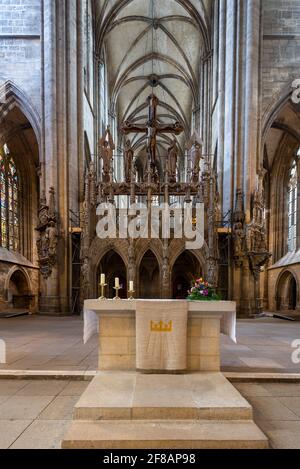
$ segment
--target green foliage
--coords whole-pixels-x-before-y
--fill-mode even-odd
[[[220,301],[221,297],[216,291],[209,283],[200,278],[195,280],[191,289],[189,292],[189,295],[187,299],[191,301]]]

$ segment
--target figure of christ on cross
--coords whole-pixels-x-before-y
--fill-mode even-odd
[[[121,130],[123,134],[127,135],[131,133],[146,133],[148,142],[147,149],[149,160],[152,167],[156,167],[156,156],[157,136],[161,134],[165,134],[169,133],[179,135],[183,132],[184,128],[179,122],[175,122],[175,124],[162,124],[158,122],[157,117],[157,109],[159,102],[158,98],[152,94],[147,100],[149,107],[148,116],[148,120],[146,125],[138,124],[133,123],[129,121],[125,121],[121,126]]]

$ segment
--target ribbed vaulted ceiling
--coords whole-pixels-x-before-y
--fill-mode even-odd
[[[199,79],[201,58],[209,51],[209,24],[211,0],[98,0],[98,6],[96,26],[97,36],[96,46],[98,51],[105,47],[107,62],[112,111],[116,113],[119,125],[123,120],[130,119],[143,124],[147,119],[147,107],[146,100],[153,90],[159,99],[158,118],[162,123],[180,121],[185,129],[185,134],[178,139],[180,146],[184,150],[184,140],[189,137],[193,110],[198,105],[200,89]],[[158,143],[160,152],[164,152],[172,136],[160,136]],[[145,136],[136,135],[132,137],[134,145],[141,150],[145,144]]]

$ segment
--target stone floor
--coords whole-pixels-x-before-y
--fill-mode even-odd
[[[47,380],[0,380],[0,448],[55,448],[60,446],[60,442],[71,420],[74,406],[87,385],[87,381]],[[0,366],[0,370],[91,371],[97,368],[97,337],[93,338],[84,346],[82,342],[82,332],[83,324],[80,318],[59,318],[35,316],[7,319],[0,318],[0,338],[6,342],[7,352],[7,364]],[[300,337],[300,322],[289,322],[272,319],[260,319],[256,320],[239,320],[237,329],[238,343],[234,344],[226,337],[222,336],[222,367],[223,371],[295,373],[300,373],[300,364],[293,364],[291,357],[293,350],[291,343]],[[269,436],[273,448],[300,448],[300,384],[292,383],[238,383],[234,385],[254,407],[256,424]]]
[[[80,396],[89,383],[85,381],[49,380],[10,380],[1,379],[0,384],[0,449],[10,448],[27,449],[31,448],[36,449],[59,448],[64,435],[71,422],[73,409]],[[255,421],[269,438],[272,448],[293,448],[300,449],[300,384],[290,383],[235,383],[236,387],[241,393],[253,406]]]
[[[6,319],[0,318],[0,339],[5,340],[7,348],[7,361],[6,365],[0,365],[0,369],[19,370],[33,370],[80,371],[97,370],[97,337],[92,338],[87,344],[83,346],[82,337],[83,322],[79,317],[59,318],[35,316],[25,316],[17,318]],[[300,322],[290,322],[273,319],[258,319],[254,320],[238,320],[237,332],[238,344],[232,343],[228,337],[222,336],[222,371],[277,372],[300,373],[300,364],[293,364],[291,357],[294,350],[291,345],[293,341],[300,338]]]
[[[11,448],[16,449],[43,449],[60,448],[61,441],[72,418],[73,409],[80,396],[88,384],[86,381],[34,380],[8,380],[2,379],[0,382],[0,448],[3,449]]]
[[[268,437],[270,442],[270,446],[275,449],[300,449],[300,383],[233,383],[240,392],[252,406],[254,410],[254,419],[256,423]]]

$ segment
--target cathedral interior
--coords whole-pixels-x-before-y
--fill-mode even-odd
[[[106,273],[109,297],[113,296],[113,278],[118,277],[122,286],[121,297],[126,297],[129,281],[133,281],[137,298],[185,298],[194,278],[202,276],[216,288],[224,300],[235,300],[239,317],[249,317],[264,311],[300,311],[300,116],[300,60],[299,55],[300,3],[277,0],[146,0],[52,0],[10,1],[11,11],[0,1],[0,311],[29,311],[33,313],[59,315],[80,315],[84,298],[98,298],[100,274]],[[184,238],[100,239],[96,234],[98,204],[112,202],[117,211],[139,201],[152,207],[166,201],[170,206],[188,202],[204,204],[204,243],[201,249],[187,250]]]

